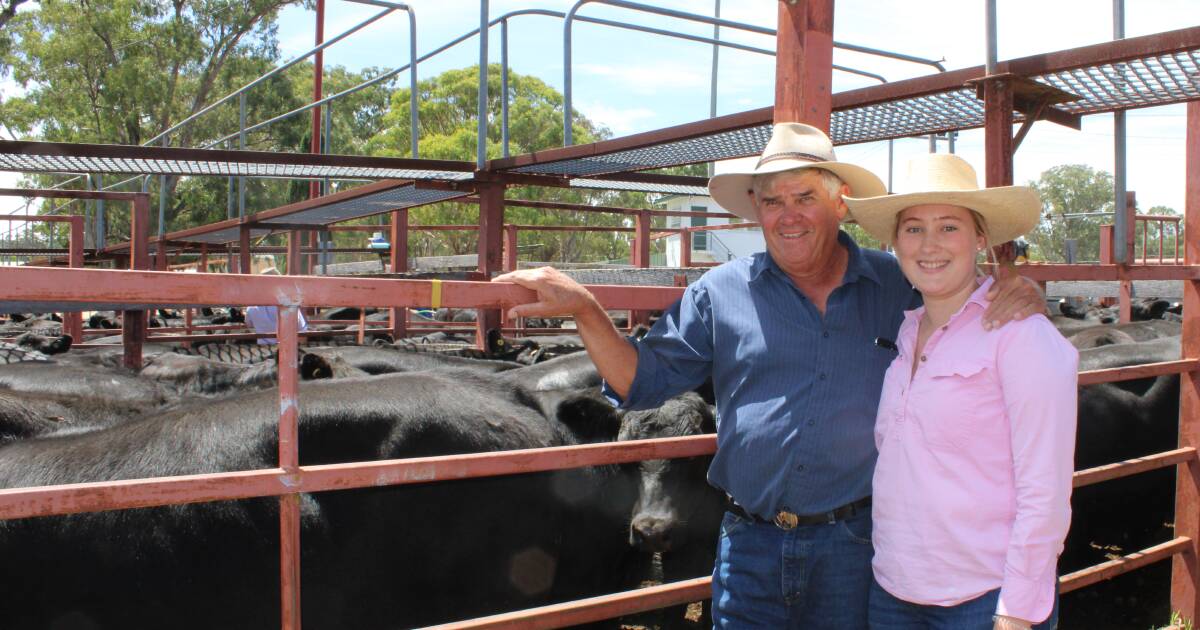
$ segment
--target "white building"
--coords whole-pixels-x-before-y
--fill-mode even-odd
[[[714,263],[720,264],[730,260],[765,250],[765,240],[759,227],[743,229],[729,229],[689,233],[692,244],[691,260],[693,264]],[[675,195],[664,198],[665,210],[679,211],[726,213],[711,197]],[[667,217],[667,227],[672,228],[708,225],[724,225],[742,220],[737,219],[710,217]],[[676,234],[665,238],[665,267],[680,267],[680,235]],[[735,166],[745,166],[745,160],[730,160],[717,163],[717,173]],[[752,168],[758,158],[749,158],[748,163]]]

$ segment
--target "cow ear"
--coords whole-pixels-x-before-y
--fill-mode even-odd
[[[616,410],[609,402],[596,396],[584,394],[573,394],[559,400],[555,408],[555,416],[561,422],[583,443],[607,442],[616,440],[622,422]]]

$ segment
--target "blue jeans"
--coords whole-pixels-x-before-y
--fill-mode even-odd
[[[870,596],[869,614],[871,630],[993,630],[993,618],[1000,593],[999,589],[992,590],[974,599],[949,607],[916,604],[896,598],[873,581]],[[1034,625],[1033,630],[1053,630],[1057,628],[1058,616],[1058,599],[1057,594],[1051,614],[1044,622]]]
[[[838,522],[802,526],[789,530],[726,513],[722,522],[712,586],[713,593],[712,608],[714,628],[727,629],[865,630],[867,626],[867,607],[872,577],[871,517],[868,512]]]

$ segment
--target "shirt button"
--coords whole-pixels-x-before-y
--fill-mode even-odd
[[[819,376],[819,379],[823,381],[824,380],[826,380],[826,375],[825,373],[821,373]]]
[[[925,355],[922,355],[920,358],[921,361],[924,362],[928,359],[927,358]]]
[[[815,421],[814,419],[810,419],[807,421],[807,425],[809,426],[813,426],[815,425]]]
[[[796,466],[796,470],[800,472],[803,472],[805,467],[803,464]]]
[[[948,325],[945,325],[941,328],[943,332],[948,330]]]
[[[829,338],[829,333],[828,331],[824,331],[822,336],[824,337],[822,338]]]

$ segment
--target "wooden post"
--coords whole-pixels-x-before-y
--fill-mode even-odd
[[[155,262],[154,269],[158,271],[167,271],[168,269],[166,246],[165,240],[161,238],[157,241],[155,253]]]
[[[1136,238],[1135,216],[1136,212],[1136,194],[1129,190],[1126,194],[1126,233],[1124,237],[1126,248],[1126,258],[1128,262],[1123,266],[1127,267],[1135,261],[1135,250],[1134,245]],[[1119,298],[1119,322],[1126,323],[1131,322],[1131,303],[1133,295],[1133,281],[1123,277],[1120,281]]]
[[[650,267],[650,256],[651,246],[650,231],[652,216],[647,210],[641,210],[635,216],[635,252],[633,264],[638,268],[644,269]],[[648,325],[650,312],[645,310],[630,310],[630,326],[643,325]]]
[[[828,131],[831,112],[832,54],[833,42],[834,0],[780,0],[778,16],[774,122],[803,122]]]
[[[1175,536],[1187,536],[1192,540],[1186,551],[1172,558],[1171,610],[1179,612],[1185,623],[1195,622],[1200,605],[1200,567],[1197,560],[1200,553],[1200,461],[1194,459],[1178,467],[1175,512]],[[1200,264],[1200,102],[1192,101],[1187,104],[1185,228],[1185,265]],[[1181,373],[1179,447],[1200,447],[1200,372],[1193,371]],[[1189,358],[1200,357],[1200,285],[1195,281],[1184,281],[1182,355]]]
[[[208,248],[207,244],[201,244],[200,248],[199,265],[198,273],[208,273]]]
[[[1100,225],[1100,240],[1099,244],[1100,250],[1099,254],[1100,258],[1100,264],[1113,264],[1114,234],[1114,225]]]
[[[680,232],[680,267],[688,268],[692,266],[692,233],[685,230]]]
[[[248,274],[252,273],[252,258],[250,250],[250,228],[246,224],[239,227],[239,273],[244,274]]]
[[[504,227],[504,250],[503,269],[506,273],[517,269],[518,255],[518,231],[517,226],[507,223]],[[510,320],[506,310],[501,312],[501,319],[500,324],[502,328],[510,328],[520,323]]]
[[[396,274],[408,271],[408,209],[396,209],[391,212],[390,241],[390,255],[391,273]],[[407,336],[407,308],[391,308],[390,313],[392,335],[395,342]]]
[[[279,410],[279,467],[290,473],[298,472],[299,456],[298,431],[298,310],[296,306],[278,306],[277,334]],[[298,493],[280,495],[280,577],[281,606],[283,627],[300,630],[300,514]]]
[[[302,270],[301,260],[302,232],[296,230],[288,231],[287,252],[286,275],[299,275]]]
[[[130,267],[135,270],[145,270],[149,268],[148,244],[149,234],[149,194],[141,193],[134,198],[131,216]],[[126,368],[139,372],[142,367],[142,351],[146,333],[146,310],[127,310],[122,313],[123,363]]]
[[[502,270],[502,248],[505,201],[504,196],[505,186],[502,184],[488,183],[477,185],[477,192],[479,199],[478,270],[486,280]],[[476,344],[480,349],[486,349],[487,342],[486,337],[488,331],[501,327],[501,309],[477,309]]]
[[[83,218],[78,216],[73,216],[69,218],[68,264],[70,268],[83,268],[84,229]],[[84,341],[83,336],[82,315],[80,311],[64,313],[64,330],[66,334],[70,335],[74,343],[80,343]]]

